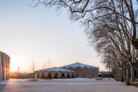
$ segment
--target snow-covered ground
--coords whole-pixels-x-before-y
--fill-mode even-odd
[[[102,78],[102,80],[96,80],[96,78],[66,78],[64,79],[52,79],[48,80],[44,79],[38,79],[38,81],[34,81],[33,83],[72,83],[70,82],[75,83],[80,83],[78,82],[88,83],[93,83],[97,82],[101,83],[105,82],[103,83],[110,82],[111,82],[114,83],[112,82],[117,83],[119,82],[117,82],[112,78],[110,78],[110,80],[111,81],[107,81],[109,80],[109,78]],[[32,83],[32,81],[29,81],[32,79],[11,79],[8,81],[1,81],[0,84],[4,84],[17,83]]]
[[[11,79],[8,81],[6,81],[0,82],[0,92],[138,92],[138,88],[131,86],[126,86],[122,83],[120,82],[116,82],[114,79],[104,78],[101,80],[96,80],[95,78],[91,79],[87,78],[74,78],[72,79],[57,79],[47,80],[39,79],[39,81],[37,81],[33,82],[28,79]]]

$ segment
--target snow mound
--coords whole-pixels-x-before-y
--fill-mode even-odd
[[[73,72],[75,71],[65,69],[54,67],[55,68],[50,68],[41,70],[35,71],[38,72]]]
[[[77,62],[69,65],[68,65],[60,67],[61,68],[66,68],[66,69],[70,68],[74,69],[78,67],[82,69],[86,67],[88,69],[92,68],[98,70],[100,68],[97,67],[84,64]]]

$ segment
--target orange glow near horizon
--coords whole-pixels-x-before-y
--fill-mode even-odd
[[[21,73],[25,73],[23,72],[27,73],[31,73],[32,71],[32,70],[27,68],[23,69],[20,67],[19,72]],[[14,66],[11,65],[10,68],[10,73],[17,72],[18,72],[18,67]]]
[[[10,72],[14,72],[18,70],[14,67],[10,67]]]

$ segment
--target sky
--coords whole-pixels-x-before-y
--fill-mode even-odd
[[[32,0],[0,0],[0,21],[1,19],[0,26],[0,51],[4,52],[10,56],[11,60],[10,66],[11,68],[11,72],[16,71],[17,71],[18,67],[20,67],[20,72],[31,72],[31,63],[35,61],[36,69],[37,70],[44,68],[42,67],[48,68],[49,66],[52,67],[57,67],[77,62],[99,67],[101,71],[105,70],[104,65],[100,62],[100,58],[94,49],[94,47],[90,46],[89,42],[82,28],[80,23],[69,20],[69,16],[66,11],[67,10],[62,9],[62,12],[59,14],[54,8],[46,9],[44,6],[40,5],[36,7],[30,7],[30,4],[32,4]]]

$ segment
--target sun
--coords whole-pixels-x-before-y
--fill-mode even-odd
[[[10,67],[10,72],[14,72],[18,70],[14,67]]]

